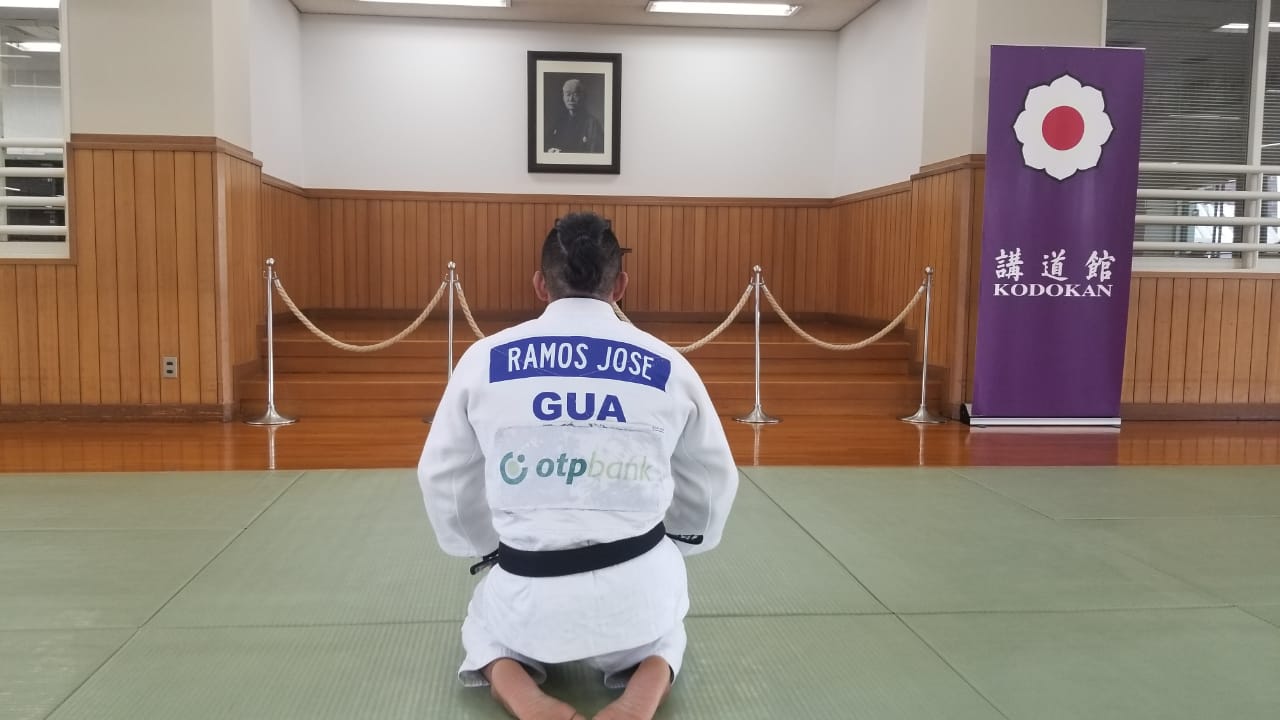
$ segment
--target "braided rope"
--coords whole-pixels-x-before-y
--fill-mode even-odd
[[[672,347],[678,352],[686,354],[697,350],[711,342],[728,328],[744,308],[751,294],[752,286],[749,284],[736,305],[722,323],[715,328],[706,336],[688,345]],[[457,297],[466,319],[476,337],[483,339],[485,335],[478,326],[459,283],[457,287]],[[610,303],[614,313],[623,322],[633,324],[616,303]]]
[[[479,327],[474,317],[467,301],[460,282],[456,282],[456,295],[466,320],[477,339],[482,339],[486,337]]]
[[[789,327],[804,339],[825,349],[837,351],[847,351],[860,349],[875,343],[897,327],[916,306],[925,292],[925,285],[921,285],[911,300],[898,316],[891,321],[887,326],[867,339],[857,342],[845,344],[834,344],[823,341],[809,334],[800,328],[782,309],[766,285],[762,284],[762,289],[769,303],[774,310]]]
[[[368,345],[354,345],[336,339],[320,330],[296,305],[288,294],[278,276],[273,284],[285,303],[297,319],[314,334],[333,347],[343,350],[360,353],[372,352],[386,348],[402,340],[417,329],[425,320],[439,302],[447,286],[447,281],[443,282],[425,309],[411,324],[398,334],[381,342]]]
[[[690,344],[682,346],[672,346],[674,350],[683,354],[687,354],[697,350],[711,342],[730,326],[743,309],[751,294],[752,285],[748,284],[737,304],[721,324],[715,328],[706,336]],[[611,303],[614,313],[620,320],[629,324],[634,324],[623,312],[621,308],[615,303]]]

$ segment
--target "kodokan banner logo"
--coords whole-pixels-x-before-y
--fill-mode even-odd
[[[1015,135],[1022,146],[1023,160],[1028,167],[1039,170],[1060,181],[1097,166],[1104,147],[1112,136],[1113,126],[1106,109],[1103,94],[1098,88],[1084,85],[1071,75],[1063,75],[1049,84],[1034,87],[1027,93],[1023,109],[1014,124]]]

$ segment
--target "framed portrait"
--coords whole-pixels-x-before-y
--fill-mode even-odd
[[[620,158],[621,54],[531,51],[528,55],[528,172],[620,174]]]

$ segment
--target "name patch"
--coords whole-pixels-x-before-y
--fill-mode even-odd
[[[623,342],[578,336],[549,336],[526,338],[491,348],[489,379],[491,383],[525,378],[572,377],[609,379],[646,385],[664,391],[671,372],[671,361],[648,350]]]

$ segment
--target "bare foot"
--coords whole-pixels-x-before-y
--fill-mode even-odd
[[[671,684],[671,669],[667,662],[657,655],[644,660],[635,671],[621,696],[595,716],[595,720],[652,720],[658,708],[670,690]]]
[[[586,720],[573,707],[543,692],[532,679],[521,664],[509,658],[501,658],[488,666],[482,671],[491,684],[491,694],[516,720]]]

